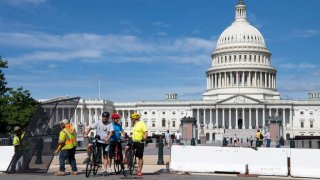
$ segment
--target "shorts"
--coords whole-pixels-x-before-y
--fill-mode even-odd
[[[110,143],[109,154],[109,158],[114,158],[115,154],[116,146],[118,143],[118,148],[120,148],[119,153],[120,151],[120,157],[122,157],[122,146],[120,142],[111,141]]]
[[[133,142],[133,148],[137,150],[136,151],[135,156],[139,158],[140,159],[142,159],[144,151],[144,143],[138,142]]]
[[[108,155],[108,151],[107,148],[109,145],[110,144],[106,144],[98,142],[97,143],[97,148],[100,154],[102,150],[103,154],[103,156],[107,156]]]

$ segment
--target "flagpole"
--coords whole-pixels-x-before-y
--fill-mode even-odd
[[[100,79],[99,80],[99,96],[98,94],[99,97],[98,97],[100,101]]]

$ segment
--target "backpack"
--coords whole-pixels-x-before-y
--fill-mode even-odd
[[[264,137],[262,133],[260,133],[260,139],[263,139]]]

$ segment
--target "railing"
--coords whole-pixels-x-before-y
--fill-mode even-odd
[[[12,145],[12,139],[10,138],[0,138],[0,146],[8,146]]]

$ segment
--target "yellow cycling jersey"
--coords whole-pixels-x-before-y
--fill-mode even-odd
[[[140,121],[139,121],[137,122],[136,122],[133,128],[133,133],[132,138],[134,142],[140,141],[144,138],[144,134],[147,130],[147,128],[144,122]]]

